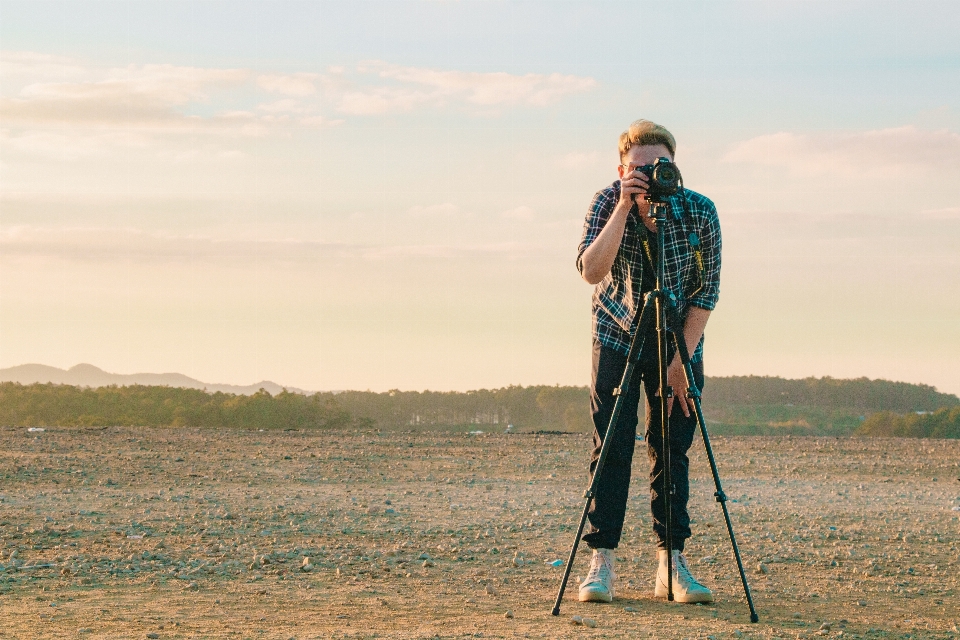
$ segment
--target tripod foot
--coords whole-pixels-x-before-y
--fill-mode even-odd
[[[750,617],[751,624],[752,623],[757,623],[759,622],[759,618],[757,614],[756,613],[752,613]]]
[[[552,615],[555,616],[559,616],[560,614],[560,610],[559,606],[555,606],[552,611]]]

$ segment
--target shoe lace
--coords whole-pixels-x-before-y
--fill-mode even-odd
[[[598,582],[605,582],[609,579],[611,572],[607,558],[603,554],[595,553],[593,557],[590,570],[587,577],[587,583]]]
[[[687,564],[686,558],[681,554],[677,554],[676,568],[678,579],[686,582],[691,585],[703,586],[691,573]]]

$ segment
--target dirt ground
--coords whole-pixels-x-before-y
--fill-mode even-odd
[[[549,563],[567,556],[582,506],[588,437],[541,434],[246,432],[220,430],[111,428],[26,430],[0,427],[0,638],[572,638],[581,637],[722,638],[739,637],[960,638],[960,441],[809,438],[714,438],[714,447],[761,622],[751,623],[701,443],[694,444],[691,510],[694,520],[688,555],[696,574],[717,593],[715,605],[682,605],[652,599],[655,566],[646,483],[634,481],[624,542],[618,550],[619,594],[612,604],[576,603],[575,580],[586,573],[586,553],[578,557],[560,618],[549,615],[563,569]],[[635,476],[645,478],[646,455],[635,455]],[[575,615],[594,620],[596,628],[571,623]]]

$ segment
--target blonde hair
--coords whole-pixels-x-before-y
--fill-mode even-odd
[[[621,134],[619,140],[619,149],[621,161],[633,146],[645,146],[661,144],[667,148],[671,156],[675,155],[676,144],[674,136],[664,127],[648,120],[640,119],[632,122],[628,129]]]

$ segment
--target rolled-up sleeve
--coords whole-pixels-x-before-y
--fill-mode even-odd
[[[596,193],[588,210],[585,220],[582,238],[578,250],[576,261],[577,268],[581,275],[583,274],[582,258],[585,251],[593,242],[604,227],[611,214],[618,196],[615,189],[611,186]]]
[[[704,269],[703,287],[688,301],[691,305],[712,311],[715,307],[719,298],[722,241],[719,220],[715,206],[711,202],[704,213],[699,231],[700,243]]]

